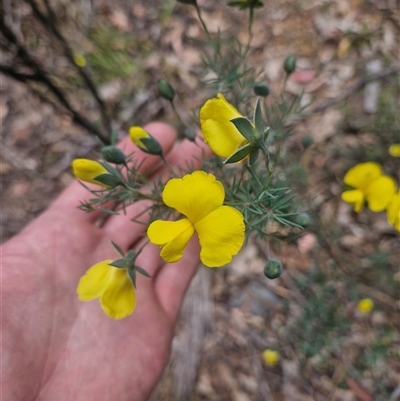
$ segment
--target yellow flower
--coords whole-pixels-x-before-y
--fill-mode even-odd
[[[373,309],[374,305],[374,303],[372,299],[368,298],[361,299],[358,303],[357,307],[360,312],[364,313],[368,313]]]
[[[203,264],[209,267],[220,267],[230,262],[233,256],[237,254],[243,244],[245,227],[242,213],[232,207],[223,205],[225,193],[222,183],[216,180],[215,176],[208,174],[203,171],[195,171],[191,174],[187,174],[182,178],[170,179],[165,187],[162,195],[164,203],[168,206],[175,209],[186,217],[175,222],[158,220],[150,224],[147,231],[148,237],[153,244],[161,246],[161,256],[167,263],[175,262],[181,259],[189,239],[197,232],[201,248],[200,257]]]
[[[392,144],[389,148],[389,154],[394,157],[400,157],[400,144]]]
[[[347,172],[344,178],[344,183],[356,189],[346,191],[342,193],[342,199],[346,202],[354,205],[354,210],[357,212],[361,211],[365,202],[367,200],[369,209],[375,212],[381,211],[385,209],[391,198],[396,190],[396,186],[395,182],[391,177],[382,174],[382,168],[378,163],[372,162],[367,162],[356,165]]]
[[[73,57],[76,65],[80,67],[85,67],[87,64],[86,58],[81,54],[77,54]]]
[[[276,351],[271,349],[267,349],[263,351],[262,356],[264,361],[268,366],[273,367],[277,365],[280,359],[280,355],[279,352]]]
[[[115,319],[121,319],[129,315],[134,311],[136,304],[136,297],[134,285],[129,276],[127,268],[119,268],[109,265],[113,260],[106,260],[93,265],[80,280],[77,288],[77,292],[81,301],[88,301],[96,298],[100,298],[100,303],[102,308],[107,315]]]
[[[132,126],[129,130],[129,134],[131,139],[133,143],[143,151],[150,154],[157,155],[162,155],[162,148],[158,141],[140,126]]]
[[[200,110],[200,118],[201,128],[205,141],[210,147],[213,152],[219,156],[227,158],[248,142],[246,138],[242,135],[230,120],[242,116],[237,109],[226,100],[223,95],[219,93],[216,98],[210,99],[206,102]]]
[[[399,191],[393,195],[387,207],[387,215],[388,223],[396,228],[397,231],[400,231],[400,189]]]
[[[73,160],[72,165],[74,175],[79,179],[86,182],[96,184],[102,186],[106,188],[110,188],[110,186],[103,182],[97,181],[96,178],[105,174],[114,177],[103,165],[96,161],[80,158],[82,159],[77,159]]]

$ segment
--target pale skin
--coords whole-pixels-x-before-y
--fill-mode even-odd
[[[128,220],[138,212],[133,205],[128,211],[128,215],[111,216],[101,227],[95,224],[99,217],[96,213],[88,214],[76,208],[80,200],[90,199],[89,192],[75,180],[45,212],[1,248],[2,266],[2,395],[4,400],[23,401],[31,400],[40,401],[141,401],[147,399],[158,380],[169,357],[174,327],[185,292],[198,266],[199,247],[197,238],[192,238],[181,260],[173,264],[166,264],[159,257],[159,247],[149,244],[140,255],[137,263],[153,277],[147,278],[139,275],[137,279],[137,307],[133,314],[122,320],[113,320],[104,314],[97,299],[87,302],[79,301],[76,292],[77,282],[90,266],[105,259],[117,259],[118,255],[111,245],[111,239],[126,251],[139,242],[145,228]],[[198,165],[197,160],[207,148],[199,140],[197,145],[186,141],[175,147],[176,135],[172,128],[162,123],[152,123],[145,128],[161,142],[168,161],[172,166],[186,166],[186,160]],[[152,169],[160,158],[144,154],[127,140],[120,144],[128,154],[135,150],[135,159],[145,159],[143,168]],[[156,174],[166,173],[164,168]]]

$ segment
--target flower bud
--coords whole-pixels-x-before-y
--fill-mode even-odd
[[[179,2],[183,4],[194,5],[196,5],[196,0],[176,0]]]
[[[158,155],[162,156],[162,148],[159,142],[152,136],[142,128],[138,126],[132,126],[129,130],[129,134],[131,139],[133,143],[143,151],[150,154],[154,155]]]
[[[87,65],[87,62],[85,57],[81,54],[77,54],[73,56],[74,63],[78,66],[83,68],[84,67]]]
[[[160,96],[171,102],[172,102],[175,96],[175,92],[173,88],[166,80],[162,79],[159,79],[157,83],[158,93],[159,91]]]
[[[280,260],[275,258],[270,258],[272,259],[269,259],[264,269],[264,275],[268,278],[273,279],[278,278],[281,274],[283,270],[282,264]]]
[[[120,178],[113,174],[109,171],[100,163],[96,161],[91,160],[82,158],[73,160],[72,165],[74,175],[80,180],[86,182],[96,184],[106,188],[114,187],[120,183]]]
[[[306,213],[302,213],[296,216],[296,222],[303,227],[307,227],[310,224],[311,220],[310,215]]]
[[[267,365],[271,367],[273,367],[277,365],[279,361],[280,357],[280,356],[279,352],[271,349],[267,349],[263,351],[262,356],[265,363]]]
[[[114,146],[107,146],[102,148],[102,153],[104,160],[111,163],[118,164],[125,164],[126,162],[126,157],[124,153],[118,148]]]
[[[368,298],[363,298],[365,299],[360,300],[357,306],[358,310],[362,313],[368,314],[373,308],[374,307],[374,303],[372,299]]]
[[[287,74],[288,75],[289,75],[294,72],[294,71],[296,67],[296,58],[294,55],[290,55],[285,59],[284,64],[284,69]]]
[[[313,140],[311,136],[309,135],[304,136],[301,140],[301,142],[304,148],[307,148],[313,144]]]
[[[260,83],[256,83],[253,87],[253,91],[256,96],[260,96],[265,97],[269,95],[270,94],[270,90],[268,86],[265,83],[261,82]]]

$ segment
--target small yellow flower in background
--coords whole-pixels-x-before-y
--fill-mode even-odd
[[[262,356],[264,361],[267,366],[273,367],[277,365],[280,359],[280,355],[279,352],[271,349],[267,349],[263,351]]]
[[[87,65],[87,61],[85,57],[81,54],[75,54],[73,58],[76,65],[80,67],[85,67]]]
[[[108,175],[113,176],[105,167],[98,162],[89,159],[85,159],[77,159],[73,160],[72,165],[74,175],[79,179],[85,182],[96,184],[106,188],[110,188],[110,185],[105,184],[104,182],[97,181],[95,178],[104,174]]]
[[[357,309],[361,312],[366,314],[370,312],[373,308],[374,307],[374,303],[372,299],[368,298],[364,298],[358,302]]]
[[[226,100],[224,96],[219,93],[216,98],[209,99],[200,110],[200,120],[202,133],[205,141],[210,147],[213,152],[219,156],[227,158],[248,142],[246,138],[242,135],[230,120],[242,116],[236,108]]]
[[[387,209],[387,217],[388,223],[396,228],[396,230],[400,232],[400,190],[398,190],[392,197],[388,204]]]
[[[394,157],[400,157],[400,144],[392,144],[389,148],[389,154]]]
[[[171,263],[180,260],[188,242],[195,232],[197,232],[201,248],[200,257],[203,264],[209,267],[220,267],[230,262],[233,256],[238,253],[243,244],[245,227],[243,215],[235,208],[223,205],[225,194],[224,188],[221,182],[217,181],[214,175],[208,174],[203,171],[196,171],[181,178],[175,178],[168,181],[162,194],[163,201],[168,206],[175,209],[186,217],[177,221],[167,221],[157,220],[150,224],[147,231],[147,235],[153,244],[161,246],[161,257],[167,262]]]
[[[357,165],[348,170],[344,178],[344,183],[356,189],[346,191],[342,193],[342,199],[346,202],[354,205],[354,209],[357,213],[361,211],[365,202],[367,200],[369,209],[375,212],[386,210],[385,209],[396,190],[396,184],[393,178],[382,174],[382,168],[378,163],[372,162],[365,162]]]
[[[131,314],[134,310],[136,306],[136,299],[135,288],[132,281],[129,276],[127,268],[119,268],[109,265],[113,260],[106,260],[96,264],[89,268],[84,276],[80,280],[77,288],[77,292],[81,301],[89,301],[99,297],[101,306],[105,313],[110,317],[117,319],[121,319]]]
[[[157,155],[162,155],[162,148],[158,141],[140,126],[132,126],[129,130],[129,134],[131,139],[133,143],[143,151],[150,154]]]

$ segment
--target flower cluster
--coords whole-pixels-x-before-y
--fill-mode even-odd
[[[386,210],[387,214],[388,223],[400,231],[400,192],[397,188],[396,183],[393,178],[387,175],[383,174],[383,170],[380,164],[373,162],[365,162],[357,165],[351,168],[344,176],[344,183],[353,189],[347,190],[342,193],[342,199],[346,202],[354,205],[354,209],[357,213],[361,211],[366,202],[370,211],[378,212]]]

